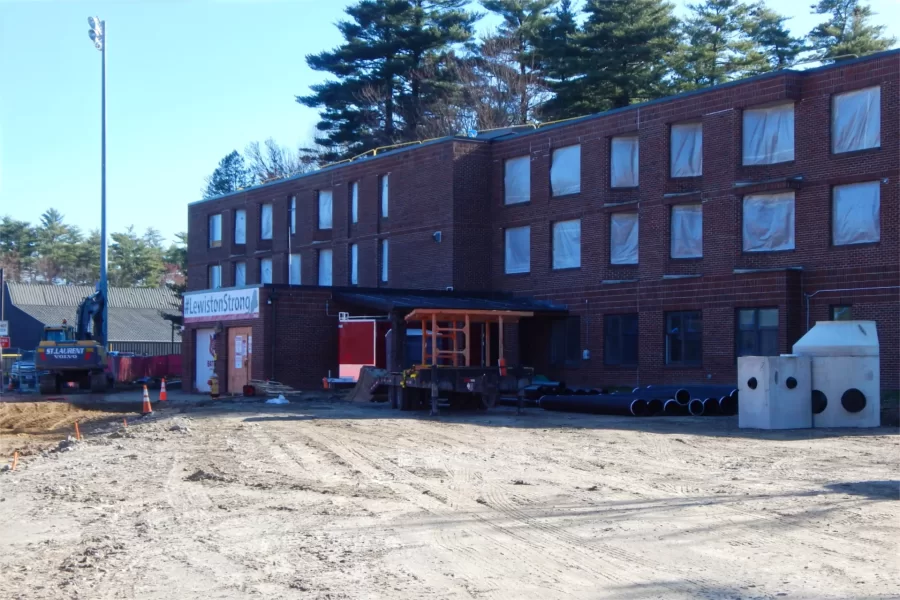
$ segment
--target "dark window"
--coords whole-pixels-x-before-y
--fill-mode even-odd
[[[778,340],[778,323],[779,317],[777,308],[761,308],[759,309],[738,309],[737,314],[737,341],[736,356],[775,356],[779,355]]]
[[[700,311],[683,311],[666,314],[666,336],[665,340],[666,364],[671,365],[700,365],[702,356],[702,317]]]
[[[552,321],[551,344],[551,364],[556,365],[575,366],[579,362],[581,353],[580,334],[580,316],[570,316],[564,320],[560,319]]]
[[[605,315],[604,320],[604,364],[609,365],[638,365],[638,314],[625,314],[623,315]]]
[[[852,309],[851,305],[836,305],[831,307],[831,321],[844,321],[853,320]]]

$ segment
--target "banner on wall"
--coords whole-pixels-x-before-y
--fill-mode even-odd
[[[259,317],[259,288],[248,288],[219,291],[207,291],[188,293],[184,295],[184,322],[188,323],[255,318]]]

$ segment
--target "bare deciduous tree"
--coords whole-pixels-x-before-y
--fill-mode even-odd
[[[302,157],[303,152],[298,152],[286,147],[280,146],[273,138],[267,138],[262,145],[258,142],[251,142],[246,148],[244,153],[248,166],[249,171],[257,183],[264,183],[313,170],[314,166]]]

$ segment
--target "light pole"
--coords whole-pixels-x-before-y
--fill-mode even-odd
[[[99,290],[103,301],[103,317],[101,338],[100,343],[106,348],[108,340],[108,280],[107,267],[108,261],[106,213],[106,129],[105,100],[105,60],[106,38],[105,21],[101,21],[98,17],[89,17],[88,21],[90,26],[89,35],[95,46],[101,53],[101,220],[100,275]]]

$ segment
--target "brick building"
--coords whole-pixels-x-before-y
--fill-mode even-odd
[[[496,132],[473,138],[453,137],[408,146],[189,205],[189,290],[200,298],[217,288],[256,289],[259,306],[251,318],[231,322],[254,331],[253,373],[305,386],[336,369],[336,311],[347,309],[347,293],[357,290],[387,294],[397,290],[433,290],[449,297],[510,297],[566,308],[569,316],[526,320],[511,332],[514,357],[553,377],[599,386],[692,381],[734,381],[737,355],[786,353],[814,321],[836,318],[873,319],[879,324],[883,388],[900,388],[900,151],[900,52],[893,51],[802,72],[783,71],[543,127]],[[224,331],[227,325],[212,312],[188,322],[184,338],[187,365],[193,364],[197,329]],[[216,338],[215,366],[221,379],[229,373],[227,340]]]

